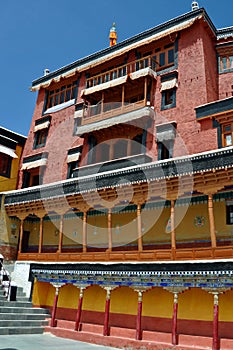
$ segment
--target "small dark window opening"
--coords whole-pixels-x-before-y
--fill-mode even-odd
[[[233,205],[227,205],[226,208],[226,221],[227,225],[232,225],[233,223]]]
[[[36,148],[44,147],[46,143],[48,133],[48,129],[46,128],[41,130],[40,130],[35,133],[34,142],[34,148],[33,146],[34,150]]]
[[[7,177],[9,178],[10,176],[10,172],[11,168],[12,158],[9,156],[3,153],[0,153],[0,176]]]

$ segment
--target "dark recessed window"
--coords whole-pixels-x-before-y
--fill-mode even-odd
[[[47,129],[43,129],[36,132],[34,138],[34,148],[37,148],[44,147],[46,143],[48,133],[48,129],[46,128]]]
[[[1,153],[0,154],[0,176],[9,177],[10,177],[10,173],[12,158],[9,156],[5,154]]]
[[[52,107],[58,105],[76,98],[77,96],[78,85],[78,81],[76,81],[71,84],[61,86],[60,88],[55,90],[51,90],[48,92],[47,101],[45,109],[51,108]]]
[[[227,205],[226,208],[226,221],[227,225],[232,225],[233,223],[233,205]]]
[[[173,89],[170,89],[162,91],[162,95],[161,110],[175,107],[176,105],[176,88],[171,88]]]

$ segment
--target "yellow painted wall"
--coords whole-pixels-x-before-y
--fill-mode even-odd
[[[210,239],[209,229],[209,225],[208,212],[207,203],[201,204],[186,206],[181,206],[176,207],[175,211],[176,221],[176,235],[177,241],[195,240],[196,239],[201,240]],[[195,226],[195,217],[200,216],[204,218],[204,226]]]
[[[83,309],[86,310],[93,311],[104,312],[105,311],[106,291],[102,288],[96,285],[92,285],[94,286],[91,286],[84,291],[83,305]]]
[[[198,240],[210,240],[207,203],[203,204],[176,207],[175,211],[177,224],[176,231],[176,236],[177,242],[193,241]],[[150,210],[142,210],[143,244],[164,243],[170,243],[171,235],[166,229],[167,223],[170,217],[170,208],[161,208]],[[136,213],[116,213],[112,215],[112,239],[114,247],[119,247],[128,244],[137,244],[137,217]],[[108,247],[107,215],[95,216],[88,217],[87,228],[87,241],[89,246],[98,248],[101,247]],[[82,245],[82,220],[79,218],[72,218],[64,220],[63,239],[63,246],[78,246]],[[225,201],[214,202],[214,207],[216,231],[217,238],[233,238],[233,225],[226,225],[226,216]],[[60,220],[53,221],[43,221],[43,245],[58,245]],[[35,223],[25,222],[24,229],[30,231],[30,236],[29,245],[38,245],[39,229],[39,222]],[[204,218],[204,226],[199,226],[195,225],[195,218],[199,216]]]
[[[61,287],[59,293],[58,303],[58,307],[66,308],[77,309],[78,305],[79,295],[79,289],[73,285],[69,284],[66,285]]]
[[[143,293],[143,302],[142,315],[144,316],[157,317],[170,318],[172,317],[173,307],[173,294],[161,288],[153,288]]]
[[[198,320],[209,321],[213,320],[213,296],[207,292],[199,288],[192,288],[179,295],[178,318],[183,319]]]
[[[170,242],[170,233],[166,233],[166,226],[168,221],[170,217],[170,208],[157,208],[159,209],[147,210],[142,211],[142,226],[144,231],[143,232],[143,243],[159,243]]]
[[[137,314],[138,300],[137,293],[132,289],[128,287],[119,287],[111,292],[110,312],[115,313],[117,313],[135,315]]]
[[[16,158],[12,159],[11,169],[10,174],[10,178],[5,178],[7,177],[0,176],[0,192],[12,190],[16,189],[17,184],[17,180],[19,167],[20,159],[22,152],[22,146],[17,145],[16,148],[15,152],[18,157],[19,158]]]
[[[220,294],[219,297],[219,319],[220,321],[224,321],[233,322],[233,290],[231,290],[224,293],[225,294]]]
[[[178,319],[212,321],[213,319],[213,295],[199,288],[192,288],[180,294],[179,293],[178,306]],[[142,316],[166,318],[171,319],[173,312],[173,294],[161,288],[155,287],[143,293],[143,301]],[[138,299],[137,293],[132,289],[128,287],[119,287],[111,292],[110,312],[122,314],[133,315],[137,315]],[[104,289],[96,285],[92,285],[84,291],[83,306],[83,310],[102,312],[105,310],[106,292]],[[40,282],[34,282],[33,297],[32,301],[34,305],[53,306],[55,293],[55,289],[50,283]],[[71,284],[68,284],[60,288],[58,303],[58,307],[74,309],[78,309],[79,289]],[[219,296],[219,321],[233,322],[233,289]]]
[[[37,280],[34,284],[33,290],[32,303],[35,305],[49,306],[53,306],[54,296],[55,292],[55,288],[49,283],[45,282],[37,282]]]

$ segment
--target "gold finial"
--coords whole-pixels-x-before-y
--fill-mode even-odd
[[[110,46],[112,46],[116,45],[117,41],[117,38],[116,25],[117,24],[113,23],[112,27],[111,27],[109,36],[110,42]]]

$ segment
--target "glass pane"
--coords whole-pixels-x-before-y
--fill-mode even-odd
[[[229,135],[225,135],[225,145],[227,146],[231,146],[232,144],[232,136],[230,133]]]
[[[174,49],[172,49],[168,51],[168,62],[169,64],[174,62]]]
[[[227,132],[231,131],[231,125],[228,125],[224,126],[224,131]]]
[[[165,52],[161,53],[160,52],[159,58],[159,62],[160,66],[164,66],[165,64]]]

